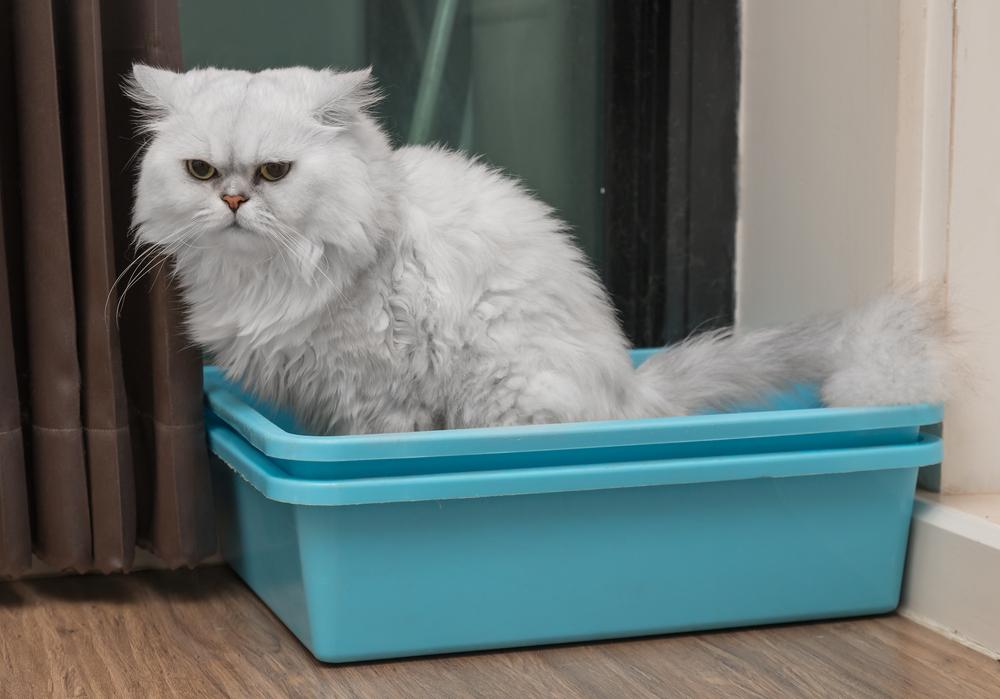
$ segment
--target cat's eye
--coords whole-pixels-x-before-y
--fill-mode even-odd
[[[217,173],[216,169],[206,161],[195,159],[185,161],[185,165],[188,172],[191,176],[199,180],[208,180],[214,177]]]
[[[259,173],[262,178],[268,181],[273,182],[281,179],[287,175],[291,167],[291,163],[287,162],[266,162],[261,165],[259,169]]]

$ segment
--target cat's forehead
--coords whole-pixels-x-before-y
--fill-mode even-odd
[[[186,142],[189,147],[197,142],[205,156],[219,160],[254,161],[262,157],[288,157],[281,153],[299,144],[313,132],[316,124],[312,121],[310,95],[305,87],[293,79],[285,79],[279,74],[253,74],[240,71],[206,71],[185,76],[189,84],[179,86],[175,135],[180,142]]]
[[[311,87],[307,82],[296,78],[296,73],[274,70],[261,73],[251,73],[243,71],[210,69],[199,71],[192,71],[182,76],[177,87],[177,96],[181,107],[193,112],[210,112],[217,113],[238,111],[242,109],[305,109],[313,97]]]

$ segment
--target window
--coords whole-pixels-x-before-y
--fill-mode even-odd
[[[419,2],[392,0],[302,0],[295,10],[264,0],[228,0],[210,3],[181,0],[181,25],[185,64],[251,69],[288,65],[332,66],[345,69],[372,66],[387,97],[377,112],[397,143],[441,143],[475,154],[519,177],[536,194],[559,211],[605,280],[622,315],[625,328],[637,345],[653,345],[680,338],[695,328],[731,323],[735,190],[737,60],[737,0],[696,3],[692,0],[442,0]]]

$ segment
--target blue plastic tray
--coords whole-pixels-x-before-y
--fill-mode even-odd
[[[933,405],[864,410],[809,409],[666,419],[358,437],[300,437],[275,424],[284,418],[253,403],[208,371],[208,421],[223,553],[228,562],[319,659],[334,662],[628,636],[883,612],[897,606],[917,469],[941,460],[938,438],[918,434],[919,425],[941,419]],[[645,448],[675,454],[664,458],[591,460],[596,455],[635,455]]]
[[[598,422],[358,436],[316,436],[300,434],[289,415],[263,405],[223,378],[217,367],[205,368],[205,397],[212,412],[283,470],[294,475],[315,478],[347,478],[643,460],[813,449],[887,445],[916,441],[919,426],[941,421],[940,406],[918,405],[883,408],[821,409],[814,391],[806,387],[772,398],[765,407],[737,413]],[[639,365],[652,350],[633,351],[634,362]]]

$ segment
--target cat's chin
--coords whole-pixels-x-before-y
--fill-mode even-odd
[[[259,233],[251,228],[237,221],[223,229],[223,232],[234,233],[240,235],[244,235],[251,234],[258,235]]]
[[[221,229],[221,234],[231,239],[255,241],[259,246],[262,237],[267,237],[271,234],[266,230],[245,221],[235,220],[230,224]]]
[[[237,252],[253,255],[265,252],[266,243],[263,239],[263,233],[245,225],[234,223],[213,234],[225,248],[227,252]]]

